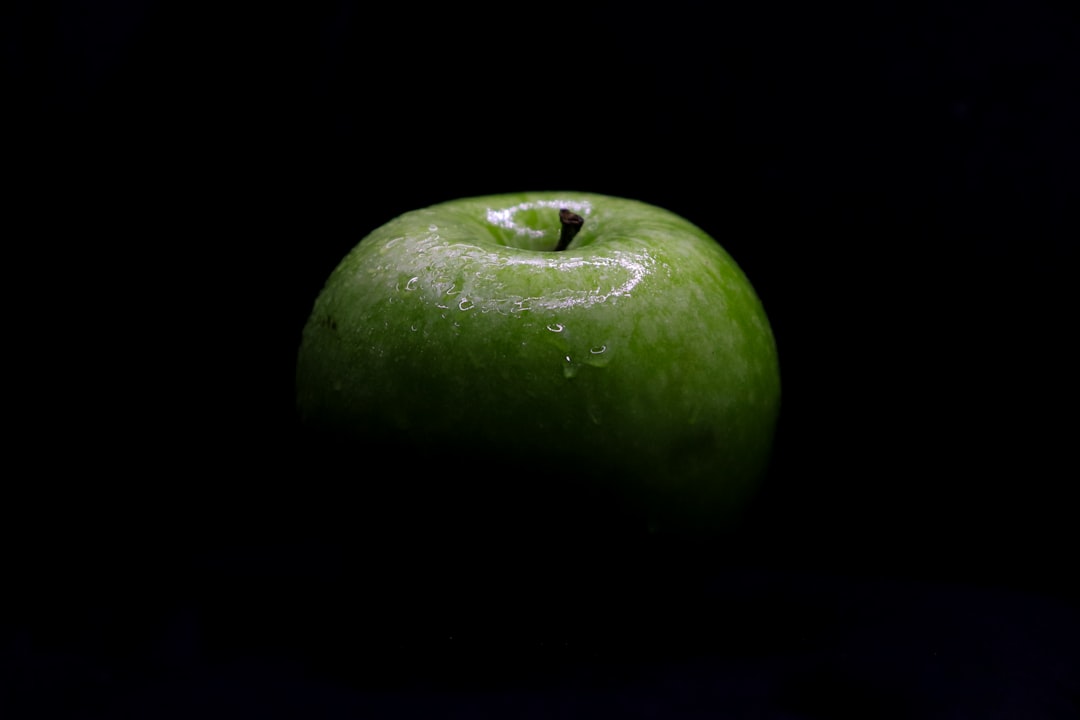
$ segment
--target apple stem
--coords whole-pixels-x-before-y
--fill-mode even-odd
[[[561,231],[556,251],[561,251],[565,250],[574,237],[578,234],[584,222],[584,218],[566,208],[562,208],[559,213],[559,217],[561,225]]]

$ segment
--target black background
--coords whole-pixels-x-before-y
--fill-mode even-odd
[[[20,715],[262,716],[302,709],[303,716],[590,716],[619,707],[633,718],[723,713],[744,717],[1071,717],[1080,707],[1076,578],[1074,274],[1080,158],[1080,34],[1075,10],[1046,2],[801,4],[797,3],[462,7],[346,3],[192,5],[112,0],[91,4],[18,2],[2,18],[6,164],[5,276],[11,465],[5,481],[7,595],[4,698]],[[646,547],[616,573],[547,580],[539,591],[441,572],[436,583],[395,565],[395,543],[357,547],[347,483],[407,473],[407,458],[370,469],[366,457],[329,479],[296,434],[291,378],[302,325],[326,274],[365,233],[402,212],[458,196],[535,189],[577,189],[631,197],[673,209],[713,234],[750,276],[774,324],[785,391],[774,465],[748,524],[720,547]],[[374,562],[386,572],[375,585],[360,569]]]

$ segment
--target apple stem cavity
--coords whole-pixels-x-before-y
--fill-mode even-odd
[[[566,249],[570,243],[580,230],[584,222],[584,218],[566,208],[562,208],[559,212],[559,218],[561,225],[561,231],[558,243],[555,249],[557,251],[562,251]]]

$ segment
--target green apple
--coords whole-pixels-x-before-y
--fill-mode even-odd
[[[460,199],[405,213],[366,235],[330,274],[304,327],[297,362],[297,404],[305,427],[338,439],[333,446],[358,483],[400,485],[399,501],[442,504],[449,498],[466,498],[451,510],[474,529],[497,517],[501,526],[515,526],[519,515],[529,515],[528,527],[558,526],[572,516],[587,525],[590,513],[616,513],[654,531],[724,528],[737,521],[768,465],[779,408],[780,380],[776,346],[768,318],[750,282],[729,254],[699,227],[665,209],[634,200],[581,192],[531,192]],[[368,508],[377,515],[396,508]]]

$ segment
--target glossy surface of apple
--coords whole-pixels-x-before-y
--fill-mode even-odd
[[[340,438],[336,452],[350,455],[356,483],[399,484],[418,503],[433,488],[439,498],[467,498],[473,525],[488,516],[544,507],[542,522],[560,523],[559,508],[592,507],[629,514],[654,528],[721,528],[736,518],[767,466],[779,409],[780,377],[774,338],[765,312],[747,277],[719,244],[695,225],[663,209],[632,200],[579,192],[537,192],[461,199],[404,214],[365,236],[330,275],[304,328],[297,366],[297,404],[306,427]],[[567,250],[554,251],[560,235],[560,209],[566,208],[585,221]]]

